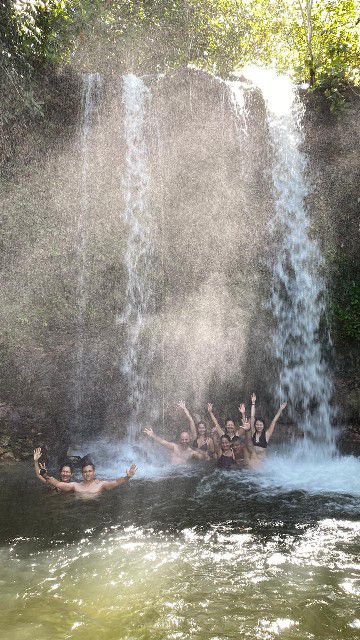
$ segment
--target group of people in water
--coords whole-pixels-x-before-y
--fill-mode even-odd
[[[151,427],[144,429],[145,434],[159,444],[171,451],[171,464],[185,464],[192,460],[216,460],[217,466],[223,469],[231,469],[240,468],[257,469],[264,459],[269,442],[273,434],[278,421],[287,404],[283,402],[267,429],[263,418],[256,416],[256,395],[252,393],[251,400],[250,420],[246,416],[246,407],[244,403],[239,406],[240,420],[238,427],[232,419],[225,420],[224,427],[221,426],[213,411],[213,405],[209,403],[207,407],[213,428],[209,431],[204,421],[200,421],[196,424],[191,414],[187,408],[185,402],[180,402],[179,407],[184,413],[188,420],[189,430],[181,432],[178,443],[171,442],[157,436]]]
[[[209,431],[204,421],[195,422],[193,417],[187,408],[185,402],[180,402],[179,407],[184,413],[188,421],[189,429],[181,432],[178,442],[171,442],[156,435],[151,427],[144,428],[144,433],[157,443],[170,451],[170,462],[174,465],[186,464],[194,460],[216,461],[218,467],[228,470],[245,468],[250,469],[257,469],[264,459],[269,442],[273,434],[278,421],[287,404],[283,402],[267,429],[264,419],[256,415],[256,395],[252,393],[251,402],[250,419],[246,415],[246,407],[244,403],[239,406],[240,420],[238,427],[232,419],[226,419],[223,428],[213,412],[213,405],[209,403],[207,407],[213,428]],[[41,447],[34,450],[34,460],[35,472],[40,481],[58,491],[71,492],[78,494],[97,495],[126,483],[135,475],[137,469],[135,464],[131,465],[123,477],[113,480],[96,480],[96,473],[94,464],[87,458],[83,459],[82,470],[83,481],[79,482],[72,481],[73,470],[71,464],[67,462],[60,467],[59,480],[49,475],[44,462],[40,462],[42,455]]]

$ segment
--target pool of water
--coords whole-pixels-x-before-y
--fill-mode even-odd
[[[354,488],[334,484],[328,469],[329,484],[326,488],[325,473],[320,470],[311,483],[301,482],[301,468],[284,484],[281,458],[274,457],[263,474],[221,472],[211,467],[171,470],[152,467],[130,483],[95,500],[86,501],[67,495],[50,494],[36,479],[28,464],[1,468],[0,524],[0,626],[2,640],[53,640],[70,638],[108,640],[182,639],[223,640],[232,638],[289,639],[317,638],[326,640],[355,639],[360,635],[359,513],[360,506],[355,477]],[[339,469],[358,470],[359,461],[350,458],[335,462]],[[106,466],[99,469],[99,476],[108,474]]]

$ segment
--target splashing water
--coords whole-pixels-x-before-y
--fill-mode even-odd
[[[94,124],[94,110],[101,96],[102,80],[100,74],[86,74],[83,79],[80,134],[81,166],[81,199],[77,224],[77,248],[79,269],[78,273],[77,290],[78,313],[77,318],[77,341],[75,353],[76,360],[75,369],[74,403],[75,415],[75,426],[81,426],[81,407],[84,391],[84,333],[85,315],[88,296],[88,281],[86,264],[87,252],[87,219],[89,211],[90,194],[89,189],[89,165],[91,136]]]
[[[153,252],[152,229],[152,217],[149,205],[149,193],[150,177],[146,136],[146,121],[147,111],[150,100],[150,91],[141,79],[131,74],[123,77],[123,102],[125,111],[124,122],[126,149],[126,171],[124,180],[125,216],[129,231],[125,261],[128,277],[125,309],[119,321],[126,326],[126,350],[123,366],[123,371],[127,379],[129,388],[130,422],[128,429],[129,440],[134,440],[138,430],[137,423],[141,406],[146,401],[150,356],[143,344],[145,339],[147,328],[147,315],[150,310],[153,296],[152,289],[152,256]]]
[[[273,270],[273,289],[271,303],[275,324],[273,339],[274,351],[280,367],[277,395],[279,402],[285,399],[289,401],[289,411],[306,433],[321,441],[329,453],[334,450],[334,433],[331,426],[333,412],[331,407],[332,383],[323,357],[319,329],[321,320],[325,312],[324,283],[319,271],[323,263],[318,243],[310,237],[309,221],[305,204],[308,188],[305,177],[306,159],[301,149],[303,138],[301,124],[303,109],[289,78],[276,76],[273,71],[247,66],[244,74],[261,90],[266,106],[268,127],[273,153],[272,177],[275,201],[275,214],[272,224],[273,237],[280,240]]]

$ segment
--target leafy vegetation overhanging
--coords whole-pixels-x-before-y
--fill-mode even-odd
[[[189,64],[222,76],[249,62],[271,65],[283,72],[289,72],[297,82],[307,82],[312,89],[321,90],[336,109],[345,101],[345,86],[357,87],[359,80],[359,42],[360,0],[65,0],[6,0],[0,3],[0,32],[2,56],[2,92],[5,97],[0,114],[1,121],[10,119],[23,107],[34,112],[41,111],[41,103],[36,91],[36,77],[48,67],[70,64],[81,70],[111,72],[156,73]]]

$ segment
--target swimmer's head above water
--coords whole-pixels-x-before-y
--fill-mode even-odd
[[[265,422],[263,418],[259,417],[255,419],[255,422],[254,427],[256,432],[260,434],[265,430]]]
[[[59,477],[60,481],[65,482],[69,482],[71,481],[72,473],[72,469],[70,465],[69,464],[65,464],[60,467],[59,473]]]
[[[85,463],[82,467],[82,475],[85,483],[86,482],[92,482],[95,478],[95,467],[93,463]]]
[[[220,446],[223,453],[230,451],[231,447],[231,445],[229,437],[226,435],[222,435],[220,439]]]
[[[226,419],[225,426],[225,431],[228,436],[232,438],[235,434],[236,430],[236,426],[233,420],[231,419]]]
[[[190,447],[190,436],[188,432],[186,431],[182,432],[181,433],[179,439],[179,443],[181,447],[186,448]]]
[[[198,436],[205,436],[207,432],[207,428],[205,424],[205,423],[200,421],[200,422],[197,423],[197,432]]]

